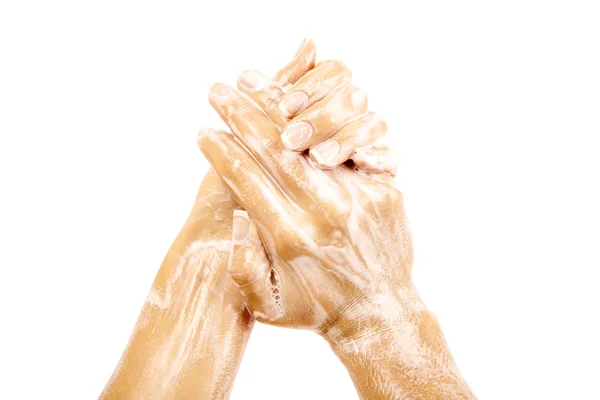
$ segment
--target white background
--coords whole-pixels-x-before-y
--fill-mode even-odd
[[[352,68],[355,82],[369,94],[371,109],[382,113],[388,122],[390,141],[399,149],[399,177],[416,243],[415,279],[426,303],[437,314],[461,370],[480,399],[599,399],[599,359],[600,177],[600,14],[595,1],[372,1],[362,2],[204,1],[2,1],[0,8],[0,305],[0,399],[90,399],[98,396],[118,361],[161,260],[186,217],[207,165],[194,143],[197,130],[204,126],[224,126],[206,102],[207,89],[218,79],[232,84],[240,71],[253,67],[271,74],[291,57],[304,36],[315,39],[320,59],[340,58]],[[233,390],[232,399],[353,399],[357,397],[348,375],[323,340],[311,333],[258,326],[254,331]]]

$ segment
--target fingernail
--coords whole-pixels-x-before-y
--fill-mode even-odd
[[[234,243],[239,243],[244,242],[248,238],[250,230],[250,223],[246,212],[241,210],[234,210],[233,219],[232,238]]]
[[[226,98],[232,94],[234,93],[233,89],[229,86],[222,83],[216,83],[211,89],[209,95],[210,98],[216,100],[220,100]]]
[[[282,141],[286,147],[290,150],[295,150],[302,146],[312,135],[313,131],[312,127],[309,123],[305,122],[299,122],[297,123],[293,123],[288,126],[283,133],[281,137]]]
[[[252,70],[248,70],[241,74],[238,80],[239,84],[245,88],[249,91],[256,91],[261,90],[264,86],[264,80],[261,74],[256,71]]]
[[[309,100],[308,95],[304,92],[300,91],[296,91],[286,95],[279,105],[280,110],[285,117],[290,117],[299,113],[305,109],[308,104]]]
[[[310,153],[317,162],[318,163],[329,167],[328,162],[333,160],[338,154],[340,149],[340,145],[337,141],[332,139],[329,139],[311,148]]]

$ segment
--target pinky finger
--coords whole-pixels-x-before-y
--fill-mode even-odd
[[[311,147],[309,153],[311,159],[317,163],[321,168],[328,169],[334,168],[347,161],[357,148],[373,145],[386,134],[387,126],[381,117],[374,113],[370,112],[363,116],[348,123],[342,127],[325,140]]]
[[[385,172],[396,177],[397,167],[394,161],[395,160],[395,156],[391,150],[385,145],[375,145],[373,146],[368,146],[356,149],[356,151],[352,154],[350,158],[354,163],[356,168],[362,171],[372,173],[378,173]]]

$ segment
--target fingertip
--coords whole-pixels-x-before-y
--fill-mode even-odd
[[[280,137],[284,145],[288,150],[297,151],[302,151],[307,147],[304,147],[305,143],[310,139],[314,132],[312,125],[306,121],[299,121],[288,125]]]
[[[368,109],[368,97],[366,93],[362,89],[355,85],[351,84],[350,83],[349,88],[351,91],[351,99],[352,105],[355,109],[359,109],[364,110]]]
[[[375,157],[378,155],[378,151],[375,147],[371,146],[363,146],[365,147],[357,148],[354,153],[354,154],[359,156],[362,158]]]
[[[333,139],[328,139],[312,147],[309,152],[309,155],[314,162],[316,162],[319,167],[323,169],[333,169],[339,165],[338,159],[338,155],[340,151],[341,147],[337,141]]]
[[[383,134],[387,133],[388,127],[388,126],[385,120],[382,115],[377,114],[376,113],[374,118],[375,120],[376,125],[377,124],[379,129]]]
[[[304,91],[298,90],[297,91],[291,92],[284,95],[278,106],[281,113],[287,118],[292,118],[297,115],[303,111],[308,107],[310,100],[307,94]]]
[[[367,146],[356,149],[351,157],[357,169],[370,173],[380,173],[385,172],[395,177],[397,173],[397,168],[396,161],[398,157],[396,156],[395,151],[384,145],[375,145],[371,146]]]
[[[221,130],[209,127],[202,127],[204,128],[200,128],[197,135],[197,139],[198,141],[206,139],[210,139],[211,137],[215,137],[222,133],[222,131]]]
[[[196,140],[199,148],[206,156],[207,154],[209,144],[210,145],[213,143],[218,143],[223,142],[225,138],[224,135],[229,135],[229,133],[215,128],[206,127],[199,130]]]
[[[357,148],[351,156],[351,158],[359,168],[365,165],[369,165],[373,163],[373,161],[377,156],[378,152],[374,147],[370,146],[364,146],[366,147]]]
[[[237,80],[237,84],[240,89],[245,90],[252,92],[261,91],[264,87],[266,82],[266,78],[262,74],[255,70],[248,70],[239,75]]]
[[[247,102],[246,98],[237,90],[230,86],[220,82],[218,82],[211,87],[209,94],[209,102],[215,111],[218,113],[222,120],[228,123],[229,118],[238,110],[244,106]]]
[[[352,79],[352,72],[348,66],[347,65],[347,64],[340,60],[337,60],[341,67],[344,71],[344,73],[347,77],[350,82]]]
[[[364,118],[363,116],[364,123],[357,131],[357,136],[365,136],[365,139],[371,139],[376,138],[370,144],[374,144],[378,142],[386,134],[388,129],[387,124],[385,120],[380,114],[373,112],[368,112]]]
[[[306,37],[301,43],[296,52],[292,60],[282,68],[276,72],[273,79],[282,87],[284,88],[295,83],[299,79],[309,71],[314,68],[316,59],[316,48],[313,41]]]
[[[310,49],[315,47],[314,43],[311,38],[307,37],[305,37],[299,46],[294,56],[294,58],[296,58],[300,56],[305,50],[310,50]]]
[[[316,59],[316,46],[314,42],[311,38],[305,38],[303,42],[299,48],[295,56],[297,58],[302,56],[306,59],[307,63],[307,69],[311,69],[314,67]]]
[[[231,98],[235,94],[235,90],[231,87],[221,82],[217,82],[210,88],[209,93],[209,100],[220,103],[225,101]]]
[[[206,138],[212,134],[213,134],[214,129],[212,128],[207,127],[203,127],[198,131],[196,139],[199,146],[206,140],[208,139]]]

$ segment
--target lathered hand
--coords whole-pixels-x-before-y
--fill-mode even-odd
[[[254,321],[246,309],[237,287],[227,272],[227,262],[231,244],[231,231],[233,211],[239,207],[213,171],[209,172],[201,184],[194,206],[186,223],[170,249],[156,277],[128,345],[117,368],[102,394],[100,399],[179,399],[196,398],[220,400],[227,398]],[[280,96],[315,66],[315,50],[313,42],[305,41],[292,61],[275,75]],[[340,142],[348,147],[357,140],[351,135]],[[265,96],[258,90],[256,96]],[[279,103],[274,96],[270,101]]]
[[[385,123],[367,111],[367,97],[349,81],[350,73],[338,62],[323,62],[298,81],[276,106],[269,98],[273,92],[269,82],[256,80],[242,88],[255,95],[269,112],[270,118],[235,90],[223,84],[214,85],[210,101],[234,134],[211,129],[200,132],[199,146],[217,174],[246,212],[237,211],[234,220],[230,273],[238,285],[249,309],[259,321],[281,326],[314,330],[327,339],[349,370],[362,399],[475,398],[455,365],[435,318],[425,307],[412,284],[411,269],[413,261],[412,242],[400,192],[389,174],[367,174],[345,165],[324,172],[316,164],[335,168],[347,155],[354,154],[362,166],[371,171],[393,170],[387,148],[373,144],[385,129]],[[352,143],[344,144],[342,139],[362,130]],[[285,117],[292,118],[281,133],[280,126]],[[321,88],[333,88],[329,95],[321,94]],[[300,152],[309,148],[309,156]]]

